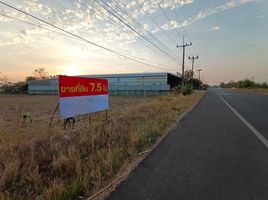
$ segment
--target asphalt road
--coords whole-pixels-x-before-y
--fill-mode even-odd
[[[110,195],[109,200],[203,200],[268,200],[268,147],[264,145],[268,138],[268,97],[260,95],[251,95],[216,89],[211,89],[194,109],[185,117],[181,121],[162,143],[142,162],[138,166],[124,182]]]

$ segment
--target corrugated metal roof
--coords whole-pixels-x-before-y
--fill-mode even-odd
[[[110,78],[119,77],[132,77],[149,76],[165,76],[169,73],[167,72],[146,72],[144,73],[127,73],[111,74],[101,74],[85,75],[78,75],[81,77],[105,77],[109,78],[110,76]]]

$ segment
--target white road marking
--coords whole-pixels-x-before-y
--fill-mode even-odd
[[[244,118],[229,104],[225,99],[224,101],[224,98],[219,95],[218,95],[225,104],[230,108],[243,123],[253,132],[256,136],[266,147],[267,149],[268,147],[268,142],[264,136],[254,127]]]

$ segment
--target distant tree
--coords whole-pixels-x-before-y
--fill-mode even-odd
[[[210,86],[207,84],[203,84],[203,87],[205,90],[209,88]]]
[[[9,79],[5,76],[1,77],[3,76],[0,76],[0,86],[8,85],[9,81]]]
[[[27,82],[23,81],[19,81],[19,82],[14,83],[14,88],[16,88],[17,92],[24,92],[28,90],[28,86]]]
[[[267,83],[261,83],[263,84],[257,83],[256,84],[253,80],[245,79],[244,80],[240,80],[236,82],[234,81],[229,81],[231,82],[224,84],[226,83],[221,83],[221,87],[230,88],[268,88],[268,87]]]
[[[220,87],[224,88],[225,86],[226,88],[226,84],[223,82],[221,82],[220,85]]]
[[[28,81],[37,80],[37,77],[31,76],[27,76],[25,80],[25,82],[29,83],[28,82]]]
[[[192,79],[193,75],[193,71],[191,70],[186,70],[184,74],[184,79],[185,83],[190,83]]]
[[[268,84],[265,82],[263,82],[260,87],[264,88],[268,88]]]
[[[193,89],[197,90],[198,89],[199,89],[202,84],[202,83],[199,79],[195,78],[193,78],[191,82],[192,86],[193,84]]]
[[[201,80],[200,82],[199,79],[195,78],[193,78],[193,71],[191,70],[186,70],[184,74],[184,80],[185,84],[189,84],[193,86],[191,87],[196,90],[197,89],[199,89],[202,84]]]
[[[48,78],[48,76],[49,78],[48,73],[45,68],[42,67],[40,68],[35,69],[34,74],[35,74],[35,78],[39,80],[43,80]]]

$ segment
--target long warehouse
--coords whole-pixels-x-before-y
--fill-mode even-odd
[[[79,77],[98,78],[107,79],[109,84],[109,95],[124,95],[128,96],[137,95],[157,95],[165,93],[168,93],[171,89],[179,84],[181,80],[181,76],[166,72],[159,72],[157,73],[141,73],[119,74],[115,74],[93,75],[82,75]],[[58,95],[58,77],[45,80],[34,80],[28,82],[28,94],[49,95]]]

